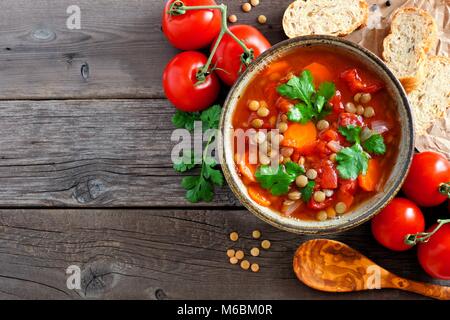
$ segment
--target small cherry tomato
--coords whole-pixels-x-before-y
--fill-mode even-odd
[[[418,256],[419,262],[424,270],[432,277],[446,280],[450,280],[450,224],[445,224],[432,235],[427,242],[421,242],[418,246]],[[426,232],[433,232],[438,225],[434,225]]]
[[[166,96],[175,106],[179,110],[191,112],[202,110],[212,105],[218,97],[220,86],[217,76],[213,73],[209,74],[203,82],[199,84],[196,76],[198,71],[206,64],[207,58],[204,54],[192,51],[187,51],[177,55],[169,62],[164,71],[163,76],[163,85]]]
[[[234,84],[240,75],[245,70],[245,66],[242,64],[241,57],[244,52],[243,48],[227,33],[222,39],[213,58],[213,65],[215,65],[217,69],[217,74],[224,83],[230,86]],[[253,27],[248,25],[234,25],[229,28],[232,33],[246,45],[248,49],[253,49],[254,58],[256,58],[272,46],[270,44],[260,31]]]
[[[404,243],[407,234],[414,234],[425,231],[425,219],[420,209],[411,201],[403,198],[394,198],[372,221],[371,226],[373,235],[378,242],[387,248],[396,251],[404,251],[413,247]]]
[[[422,152],[414,156],[410,169],[402,189],[406,196],[420,206],[427,207],[436,206],[441,204],[450,197],[439,192],[440,187],[445,184],[449,185],[450,181],[450,162],[443,156],[434,152]]]
[[[199,10],[191,10],[187,11],[183,14],[175,15],[168,13],[175,0],[169,0],[166,4],[162,16],[162,29],[168,40],[174,47],[183,50],[195,50],[208,47],[221,31],[221,14],[220,10],[213,10],[209,9]],[[183,0],[184,5],[189,6],[214,6],[218,4],[213,0]]]

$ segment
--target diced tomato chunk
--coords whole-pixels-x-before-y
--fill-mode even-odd
[[[333,129],[327,129],[319,134],[319,138],[327,142],[334,140],[337,141],[339,140],[339,136],[338,132]]]
[[[343,191],[352,195],[356,192],[357,188],[357,180],[340,180],[339,185],[339,189]]]
[[[312,197],[308,202],[307,207],[313,210],[322,210],[328,207],[333,203],[334,199],[334,197],[330,197],[325,199],[325,201],[321,202],[316,202]]]
[[[337,202],[342,202],[346,204],[347,209],[350,208],[353,203],[354,199],[354,196],[351,194],[347,192],[342,190],[338,190],[336,200],[337,198]]]
[[[339,126],[345,126],[343,127],[350,125],[358,126],[362,126],[364,125],[364,121],[362,117],[358,115],[351,113],[341,113],[339,116],[339,121],[338,119]]]
[[[344,80],[353,94],[360,93],[374,93],[380,90],[384,87],[383,84],[379,83],[374,83],[369,85],[363,82],[358,73],[358,69],[349,69],[340,74],[340,78]]]
[[[275,104],[276,108],[281,111],[285,113],[286,113],[293,107],[293,103],[287,99],[283,98],[284,97],[280,97],[276,100]]]
[[[335,96],[331,98],[329,102],[331,105],[333,109],[333,112],[337,114],[341,112],[345,109],[344,106],[343,102],[342,104],[342,99],[341,92],[338,90],[336,90]]]

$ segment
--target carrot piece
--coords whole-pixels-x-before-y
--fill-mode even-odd
[[[250,186],[247,190],[250,197],[253,200],[260,205],[265,207],[269,207],[271,204],[270,200],[268,199],[255,187]]]
[[[328,68],[321,64],[314,62],[305,67],[304,66],[304,70],[309,70],[312,74],[314,82],[316,86],[320,85],[320,83],[333,80],[332,74],[331,73],[328,69]]]
[[[295,123],[289,123],[288,128],[286,132],[284,132],[284,138],[280,144],[286,147],[292,147],[297,149],[301,149],[301,148],[312,144],[316,141],[317,137],[317,132],[316,127],[313,122],[309,122],[305,124]]]
[[[266,69],[266,75],[271,74],[276,72],[281,73],[286,72],[290,67],[289,63],[285,61],[280,61],[270,65],[271,66]]]
[[[255,175],[256,169],[256,165],[250,164],[249,161],[249,156],[248,152],[245,152],[245,156],[243,157],[239,157],[239,159],[237,159],[237,166],[240,173],[251,182],[256,182]]]
[[[366,175],[359,175],[358,180],[359,186],[364,190],[369,192],[374,191],[375,191],[381,177],[381,169],[378,160],[374,159],[370,159],[368,165],[368,169]]]

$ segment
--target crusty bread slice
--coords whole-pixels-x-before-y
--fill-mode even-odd
[[[437,39],[437,26],[435,21],[432,16],[425,11],[415,7],[405,7],[397,10],[393,16],[391,26],[391,33],[384,39],[383,46],[383,58],[388,66],[394,73],[401,82],[407,92],[412,90],[417,87],[424,77],[423,71],[423,66],[426,59],[426,54],[436,45]]]
[[[365,0],[297,0],[289,5],[284,14],[283,23],[283,27],[286,34],[289,38],[306,35],[323,35],[344,36],[349,34],[363,25],[367,24],[368,14],[368,6]]]
[[[424,79],[416,88],[408,94],[409,101],[413,111],[415,119],[415,130],[417,135],[423,135],[435,120],[444,117],[450,107],[450,58],[441,56],[433,56],[425,60],[423,71]]]

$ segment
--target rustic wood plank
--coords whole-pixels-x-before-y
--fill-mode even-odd
[[[116,100],[58,101],[9,101],[0,102],[0,181],[0,206],[89,206],[94,207],[133,206],[184,206],[188,204],[184,199],[185,191],[180,187],[181,176],[172,169],[170,154],[171,148],[174,144],[170,141],[173,128],[170,120],[174,110],[166,100]],[[228,188],[217,188],[217,195],[213,203],[203,203],[198,206],[236,206],[237,201]]]
[[[37,99],[120,98],[154,98],[163,97],[161,78],[163,68],[168,61],[177,51],[167,43],[160,29],[161,15],[164,1],[124,0],[73,1],[69,0],[54,1],[50,0],[2,0],[2,8],[9,8],[0,12],[0,99]],[[274,44],[284,38],[280,23],[283,9],[291,0],[273,1],[265,1],[249,14],[239,13],[240,22],[257,25],[256,18],[261,12],[268,16],[269,23],[260,28]],[[75,3],[81,10],[81,30],[69,30],[66,26],[67,8]],[[229,4],[231,12],[240,12],[238,1],[224,1]],[[89,66],[89,76],[87,80],[81,76],[81,68],[86,62]]]
[[[246,211],[238,210],[219,211],[157,210],[4,210],[0,211],[0,298],[101,298],[178,299],[338,299],[346,298],[365,299],[415,299],[419,296],[391,290],[349,294],[326,294],[309,289],[297,281],[291,267],[293,253],[298,245],[308,238],[287,233],[274,228],[262,222]],[[413,251],[402,253],[394,253],[382,248],[368,235],[370,228],[366,225],[341,235],[330,237],[345,242],[399,275],[424,281],[430,280],[419,268]],[[249,236],[254,229],[262,230],[263,238],[272,240],[272,248],[268,251],[262,251],[260,257],[248,259],[261,265],[261,271],[256,274],[229,264],[225,252],[228,247],[243,248],[247,252],[258,243]],[[82,271],[82,291],[67,290],[65,270],[70,265],[79,265]],[[228,240],[228,232],[237,230],[241,236],[237,245]],[[450,282],[433,281],[442,284]]]

